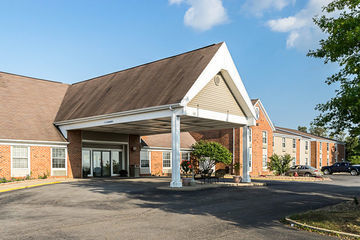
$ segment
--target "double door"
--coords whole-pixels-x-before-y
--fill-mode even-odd
[[[107,177],[111,176],[111,165],[110,156],[111,152],[110,151],[106,151],[94,150],[93,153],[93,176],[96,177]]]

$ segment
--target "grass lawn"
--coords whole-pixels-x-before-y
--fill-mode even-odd
[[[296,221],[317,227],[338,231],[356,234],[360,234],[360,203],[356,204],[355,205],[355,201],[348,201],[335,205],[316,210],[310,211],[303,213],[290,216],[290,218]]]

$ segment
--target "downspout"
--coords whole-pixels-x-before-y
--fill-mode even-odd
[[[233,145],[232,148],[233,152],[232,150],[233,154],[233,159],[232,163],[233,161],[232,168],[232,173],[234,173],[234,171],[233,167],[235,163],[235,128],[233,128],[233,134],[232,132],[233,142],[232,141]]]

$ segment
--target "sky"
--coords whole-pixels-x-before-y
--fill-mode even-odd
[[[318,103],[322,103],[334,96],[334,86],[329,86],[324,83],[326,78],[338,70],[336,65],[325,65],[321,59],[310,58],[305,55],[309,49],[316,49],[320,39],[326,37],[312,22],[313,17],[322,13],[321,7],[327,4],[330,0],[135,0],[129,1],[119,0],[0,0],[0,71],[13,73],[67,83],[73,83],[117,71],[219,42],[225,41],[236,65],[250,98],[260,98],[274,124],[283,127],[296,128],[300,125],[308,126],[318,113],[314,108]]]

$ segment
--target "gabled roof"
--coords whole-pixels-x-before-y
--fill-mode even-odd
[[[278,134],[279,135],[283,135],[292,137],[303,138],[310,139],[310,137],[308,137],[298,134],[294,133],[290,131],[286,131],[280,130],[277,126],[276,129],[273,133],[276,135]]]
[[[91,79],[71,85],[67,91],[56,117],[55,122],[101,115],[165,105],[180,103],[186,94],[193,85],[223,43],[218,43],[202,48],[142,65]]]
[[[145,145],[146,146],[150,148],[171,148],[172,146],[172,142],[171,133],[167,134],[161,134],[146,136],[142,136],[141,138]],[[190,149],[193,144],[196,143],[195,139],[187,132],[181,132],[180,135],[180,148],[185,149]]]
[[[266,119],[268,122],[273,131],[275,131],[275,128],[269,116],[260,99],[251,99],[251,101],[254,107],[255,107],[256,104],[258,104],[261,109],[261,112],[262,110],[264,114]]]
[[[342,142],[335,139],[328,138],[315,135],[308,133],[307,133],[297,130],[281,127],[277,127],[276,125],[276,130],[279,131],[291,133],[306,137],[311,138],[316,140],[332,142],[337,143],[342,143]]]
[[[8,73],[0,72],[0,139],[23,140],[49,141],[64,142],[64,139],[53,124],[57,111],[61,103],[67,89],[69,85],[57,82],[22,76]]]

